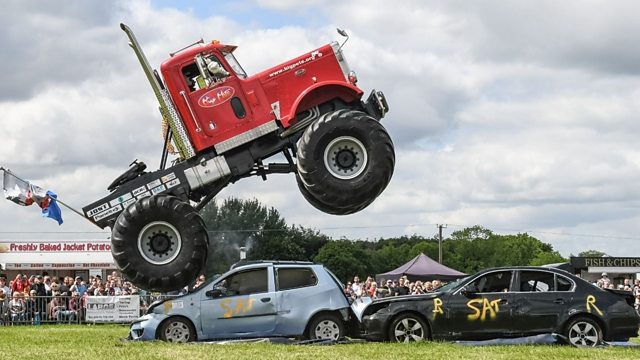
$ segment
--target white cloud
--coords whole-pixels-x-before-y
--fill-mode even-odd
[[[106,195],[106,187],[135,157],[156,168],[161,153],[160,119],[151,90],[118,24],[123,21],[133,28],[153,67],[158,67],[168,54],[201,38],[237,44],[236,56],[251,74],[339,38],[334,28],[345,28],[352,36],[343,49],[365,92],[375,87],[385,92],[392,110],[383,121],[396,144],[397,166],[391,184],[375,203],[362,213],[341,217],[322,214],[304,201],[292,176],[272,176],[267,182],[249,178],[226,188],[220,196],[254,197],[278,209],[289,222],[322,229],[330,235],[369,238],[417,233],[428,237],[436,233],[436,223],[529,231],[568,255],[592,248],[615,254],[611,247],[627,249],[621,256],[640,252],[635,232],[639,211],[640,156],[637,144],[639,100],[637,65],[640,54],[632,36],[640,31],[637,15],[640,5],[635,2],[569,1],[484,1],[471,4],[466,1],[405,1],[398,3],[379,1],[367,2],[250,2],[258,7],[238,5],[237,11],[271,11],[310,20],[260,27],[219,12],[207,17],[199,10],[157,9],[148,1],[95,4],[78,1],[50,6],[24,1],[10,1],[0,16],[6,31],[0,32],[0,77],[0,164],[43,186],[50,187],[77,208]],[[6,231],[47,231],[46,236],[65,236],[60,231],[100,231],[81,218],[65,212],[65,226],[38,219],[37,211],[0,201],[0,227]],[[596,234],[591,237],[556,234]]]

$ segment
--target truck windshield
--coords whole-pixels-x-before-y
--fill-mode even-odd
[[[243,79],[247,77],[246,73],[241,66],[232,53],[224,52],[223,53],[223,54],[227,62],[231,67],[238,77]]]

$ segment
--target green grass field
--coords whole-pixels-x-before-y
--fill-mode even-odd
[[[579,349],[566,346],[511,346],[469,347],[446,343],[391,344],[385,343],[367,343],[327,346],[309,345],[241,344],[222,345],[204,344],[171,344],[159,342],[126,342],[121,340],[128,335],[128,326],[110,325],[51,325],[49,326],[30,326],[0,327],[0,359],[14,360],[19,359],[161,359],[326,359],[385,359],[423,359],[427,360],[444,359],[503,359],[507,360],[526,359],[635,359],[640,359],[640,348],[615,348]]]

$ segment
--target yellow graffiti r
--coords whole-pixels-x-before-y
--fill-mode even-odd
[[[436,318],[437,314],[443,314],[442,304],[443,304],[442,300],[440,299],[433,299],[434,303],[433,316],[434,320]]]
[[[586,307],[588,312],[591,313],[591,307],[592,307],[596,310],[599,315],[603,316],[603,314],[601,310],[595,305],[596,300],[595,296],[591,295],[589,295],[586,300]]]

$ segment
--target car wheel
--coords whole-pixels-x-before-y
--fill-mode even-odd
[[[310,195],[322,204],[330,204],[331,208],[340,209],[339,214],[349,214],[357,212],[369,205],[387,186],[393,173],[395,161],[394,146],[385,128],[375,119],[360,111],[350,110],[337,110],[323,115],[306,129],[299,143],[297,153],[297,169],[301,180]]]
[[[429,336],[429,330],[425,321],[415,314],[402,314],[394,319],[390,325],[388,337],[390,341],[395,342],[404,342],[402,343],[416,342],[428,340]]]
[[[565,335],[572,345],[582,347],[591,347],[596,346],[602,342],[603,334],[600,325],[595,321],[586,317],[578,317],[569,322],[566,328]]]
[[[165,292],[179,289],[191,283],[204,267],[207,257],[208,237],[204,223],[193,207],[174,196],[162,195],[155,195],[141,199],[123,211],[118,217],[112,229],[112,253],[117,265],[127,279],[137,286],[146,290]]]
[[[159,338],[164,341],[170,342],[183,343],[195,341],[195,332],[191,323],[185,319],[179,318],[171,318],[164,322],[160,329]]]
[[[344,326],[342,320],[337,316],[333,314],[321,314],[313,319],[308,330],[308,338],[312,340],[320,339],[325,340],[338,340],[344,337]]]

